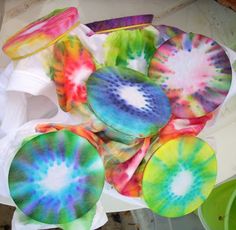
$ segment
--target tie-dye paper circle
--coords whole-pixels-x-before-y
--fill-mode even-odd
[[[156,35],[153,31],[145,29],[140,30],[139,28],[135,30],[122,30],[113,32],[108,35],[106,39],[104,44],[105,52],[105,66],[116,66],[127,67],[143,73],[147,75],[148,67],[150,61],[156,50],[156,39],[157,41]]]
[[[88,102],[97,117],[109,127],[113,128],[113,129],[131,136],[141,138],[156,134],[160,128],[166,124],[170,117],[170,107],[168,99],[160,87],[148,79],[148,77],[136,71],[127,68],[115,67],[106,67],[98,70],[91,75],[87,82]]]
[[[86,214],[96,203],[100,197],[104,183],[104,169],[102,161],[96,150],[87,140],[76,135],[68,131],[64,130],[57,132],[53,132],[37,136],[26,143],[19,149],[11,164],[9,174],[9,187],[11,196],[18,208],[27,216],[34,220],[49,224],[62,224],[70,222]]]
[[[144,171],[142,186],[144,199],[148,205],[150,209],[159,215],[167,217],[177,217],[185,215],[197,209],[207,198],[215,184],[217,167],[216,157],[213,149],[205,142],[197,137],[189,136],[185,136],[170,141],[160,147],[154,154],[148,163]]]
[[[3,51],[12,59],[18,59],[32,54],[47,46],[66,32],[74,26],[75,26],[78,21],[79,17],[78,10],[74,7],[68,7],[70,8],[59,9],[55,10],[49,14],[31,23],[18,32],[7,40],[3,47]]]
[[[149,72],[149,76],[159,84],[165,92],[170,100],[172,112],[176,117],[183,118],[191,118],[203,116],[210,112],[214,111],[224,100],[230,88],[231,82],[231,67],[229,59],[222,47],[212,39],[199,34],[187,33],[182,33],[165,42],[164,44],[159,47],[150,63]]]
[[[55,83],[59,103],[61,108],[66,112],[72,112],[78,110],[81,104],[87,103],[87,97],[86,82],[91,73],[95,71],[96,67],[91,54],[82,44],[77,36],[67,35],[55,43],[53,50],[53,58],[52,62],[50,66],[50,73],[51,77]]]

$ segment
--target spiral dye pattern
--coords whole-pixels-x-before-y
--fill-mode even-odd
[[[159,133],[160,137],[160,142],[163,143],[167,141],[168,140],[173,139],[179,136],[186,135],[190,135],[197,136],[205,126],[208,121],[212,119],[214,113],[210,113],[202,117],[196,118],[177,118],[173,115],[171,118],[165,126],[161,129]]]

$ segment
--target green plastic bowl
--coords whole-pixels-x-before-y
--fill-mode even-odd
[[[198,214],[201,221],[206,230],[236,230],[236,222],[235,224],[236,218],[236,178],[231,180],[221,184],[216,187],[212,192],[208,198],[202,205],[198,210]]]
[[[235,230],[236,228],[236,190],[235,190],[230,199],[226,210],[225,225],[225,230]]]

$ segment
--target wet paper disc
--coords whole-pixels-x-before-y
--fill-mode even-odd
[[[100,69],[92,74],[87,81],[88,102],[97,117],[108,126],[120,132],[137,137],[144,137],[154,135],[162,127],[166,124],[170,117],[170,108],[168,99],[160,87],[150,80],[144,75],[136,71],[127,68],[117,67],[106,67]]]
[[[92,56],[88,50],[84,47],[77,36],[70,35],[66,35],[56,43],[53,48],[53,59],[50,67],[51,77],[55,83],[60,107],[66,112],[72,112],[78,110],[81,104],[86,104],[87,100],[86,81],[91,74],[96,68]]]
[[[78,10],[74,7],[68,7],[70,8],[58,9],[54,10],[49,14],[31,23],[15,34],[7,40],[3,46],[3,50],[9,57],[13,59],[17,59],[25,57],[33,54],[49,46],[63,35],[63,34],[77,25],[79,19],[79,15]]]
[[[159,47],[150,63],[149,72],[149,76],[159,84],[165,92],[170,100],[173,114],[177,117],[182,118],[191,118],[203,116],[210,112],[214,111],[224,100],[230,88],[232,75],[231,74],[231,67],[229,59],[222,47],[212,39],[199,34],[187,33],[182,33],[165,42],[164,44]]]
[[[149,63],[155,52],[156,48],[155,46],[156,42],[156,35],[154,32],[147,29],[137,29],[133,30],[121,30],[110,33],[107,37],[104,43],[105,53],[105,66],[114,66],[127,67],[146,74],[147,72]]]
[[[207,198],[215,184],[216,178],[217,163],[214,151],[207,143],[197,137],[189,136],[183,136],[170,141],[160,147],[154,154],[148,163],[144,171],[142,186],[144,199],[151,210],[159,215],[167,217],[177,217],[185,215],[197,209]]]
[[[100,197],[104,183],[104,170],[102,161],[96,150],[87,140],[76,135],[68,131],[65,130],[57,132],[53,132],[37,136],[26,143],[19,149],[11,164],[9,174],[9,188],[11,196],[18,208],[27,216],[34,220],[49,224],[62,224],[70,222],[81,217],[89,211],[97,202]]]

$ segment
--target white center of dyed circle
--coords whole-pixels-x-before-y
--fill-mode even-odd
[[[129,86],[125,85],[127,86],[121,86],[123,87],[119,88],[119,92],[118,92],[121,98],[127,102],[127,104],[131,105],[139,109],[145,108],[147,105],[147,103],[144,96],[142,91],[139,91],[139,88],[136,86]]]
[[[173,72],[167,73],[169,79],[166,83],[169,88],[177,88],[177,89],[181,88],[183,89],[182,93],[187,95],[192,94],[200,89],[204,88],[208,83],[209,79],[211,79],[216,74],[214,65],[209,65],[209,54],[207,54],[207,46],[203,45],[197,48],[194,48],[189,52],[185,50],[180,51],[173,56],[169,57],[167,62],[164,64]]]
[[[144,53],[141,53],[143,54],[139,57],[137,57],[133,59],[128,60],[128,64],[127,68],[128,67],[135,70],[145,74],[146,73],[147,63],[144,56]]]
[[[189,190],[193,183],[193,176],[191,172],[192,171],[185,170],[180,172],[175,176],[171,185],[171,189],[172,193],[178,196],[182,196],[186,195],[186,194]]]
[[[66,166],[65,163],[63,163],[59,165],[55,164],[51,167],[48,170],[46,175],[44,179],[38,183],[46,189],[54,192],[58,191],[67,186],[70,182],[69,178],[70,178],[71,173],[71,169]]]
[[[75,89],[77,90],[76,86],[77,87],[79,85],[83,85],[89,77],[92,72],[92,69],[85,67],[87,66],[82,66],[81,68],[75,71],[69,76],[69,80],[73,82],[75,85]]]

